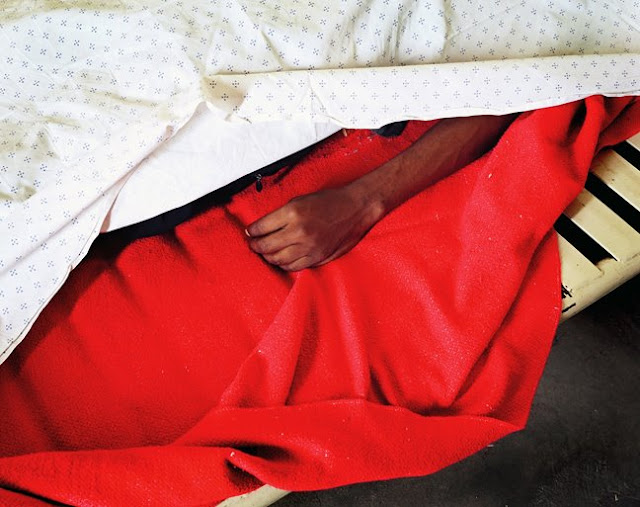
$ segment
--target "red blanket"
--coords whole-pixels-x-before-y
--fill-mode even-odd
[[[288,490],[321,489],[355,482],[432,473],[523,427],[558,321],[560,306],[559,261],[552,224],[582,186],[597,147],[615,143],[640,130],[640,101],[594,99],[520,115],[490,154],[415,197],[384,218],[348,255],[320,268],[287,274],[265,263],[247,248],[244,226],[297,195],[352,180],[402,151],[432,124],[413,122],[399,139],[384,139],[363,130],[333,137],[275,185],[268,181],[261,194],[250,188],[228,203],[179,226],[173,234],[139,240],[120,250],[104,244],[93,250],[39,319],[29,336],[0,370],[0,504],[35,505],[57,502],[74,505],[208,505],[266,483]]]

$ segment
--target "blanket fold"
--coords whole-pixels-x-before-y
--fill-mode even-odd
[[[553,223],[583,186],[593,156],[601,147],[622,141],[640,130],[640,101],[594,97],[583,101],[521,114],[490,153],[406,202],[382,220],[348,255],[321,267],[289,275],[266,263],[248,249],[243,230],[247,224],[298,195],[345,183],[375,168],[415,142],[434,123],[410,122],[401,136],[387,140],[364,130],[331,137],[276,184],[268,179],[261,194],[251,188],[167,233],[119,247],[100,241],[45,310],[25,340],[0,369],[0,502],[10,505],[210,505],[266,483],[288,490],[314,490],[358,482],[432,473],[523,427],[553,338],[561,307],[559,261]]]

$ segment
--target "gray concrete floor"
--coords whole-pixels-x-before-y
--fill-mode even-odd
[[[275,507],[312,506],[335,507],[339,506],[512,507],[526,506],[539,507],[640,507],[640,276],[636,278],[573,318],[561,325],[534,402],[528,426],[525,430],[497,442],[494,446],[431,476],[355,485],[324,491],[289,495],[277,503]]]

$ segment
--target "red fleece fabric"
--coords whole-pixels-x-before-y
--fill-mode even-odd
[[[261,194],[249,187],[226,205],[217,207],[177,227],[174,233],[136,241],[119,250],[102,242],[75,271],[0,372],[0,504],[41,505],[56,502],[73,505],[209,505],[267,483],[288,490],[314,490],[363,481],[430,474],[524,426],[561,312],[559,262],[553,222],[581,189],[594,154],[600,146],[616,143],[640,130],[640,101],[594,97],[585,101],[520,115],[489,154],[410,200],[382,220],[348,255],[319,268],[288,274],[262,261],[248,249],[243,229],[249,223],[298,195],[348,182],[397,155],[434,124],[412,122],[400,138],[384,139],[364,130],[332,137],[277,183],[270,179]]]

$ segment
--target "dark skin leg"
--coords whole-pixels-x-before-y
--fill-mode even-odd
[[[321,191],[295,198],[285,205],[247,226],[250,248],[269,262],[287,271],[296,271],[325,264],[345,254],[357,244],[371,227],[397,206],[426,188],[475,160],[491,149],[516,115],[445,119],[428,131],[411,147],[393,159],[367,174],[345,186]]]

